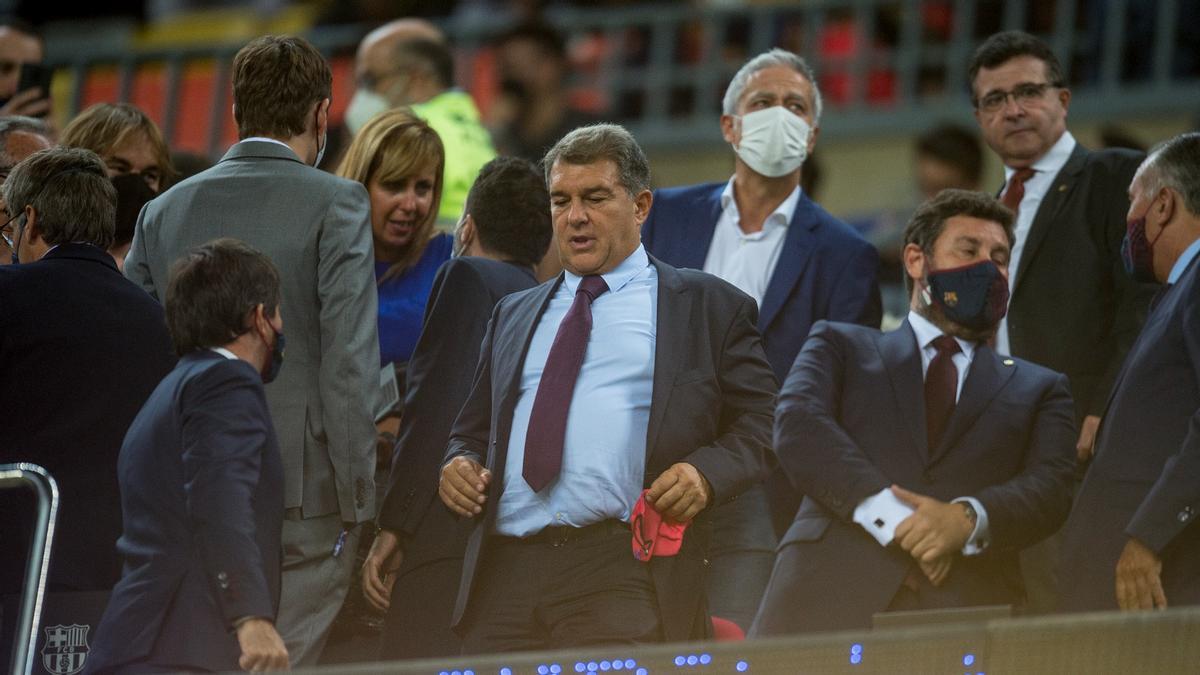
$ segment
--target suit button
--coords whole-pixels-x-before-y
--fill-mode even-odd
[[[219,587],[224,590],[229,588],[228,576],[223,570],[216,575]]]
[[[1178,513],[1177,517],[1178,521],[1182,523],[1186,522],[1190,519],[1193,514],[1191,507],[1186,507]]]

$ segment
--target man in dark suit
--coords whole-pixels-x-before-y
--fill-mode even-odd
[[[1180,135],[1152,151],[1129,186],[1132,202],[1128,211],[1128,266],[1136,280],[1154,280],[1166,284],[1123,367],[1105,411],[1097,443],[1096,454],[1064,532],[1062,607],[1067,610],[1143,609],[1200,604],[1200,533],[1194,524],[1200,508],[1200,438],[1196,435],[1200,414],[1200,268],[1195,261],[1200,250],[1200,133]]]
[[[704,270],[730,282],[756,299],[765,352],[778,380],[784,379],[814,322],[827,319],[879,327],[882,313],[877,276],[878,252],[849,226],[827,213],[800,189],[801,165],[816,144],[822,108],[821,95],[812,71],[800,56],[775,48],[748,61],[727,85],[720,122],[723,136],[736,152],[734,176],[725,182],[659,190],[643,230],[643,242],[650,253],[668,264]],[[715,548],[708,580],[713,614],[733,621],[748,630],[770,573],[776,541],[794,517],[801,496],[779,471],[714,514]]]
[[[1069,509],[1075,432],[1066,377],[1032,363],[999,356],[987,345],[1007,302],[1007,263],[1012,240],[1011,213],[983,193],[947,189],[917,210],[906,228],[903,256],[912,305],[906,323],[889,334],[851,324],[821,322],[815,327],[782,389],[776,418],[775,447],[784,471],[808,495],[781,545],[754,632],[761,635],[869,627],[875,612],[996,604],[1020,605],[1023,595],[1017,556],[1021,549],[1057,530]]]
[[[700,638],[711,632],[702,578],[711,534],[706,508],[737,495],[765,475],[774,382],[755,327],[756,307],[752,299],[714,276],[670,267],[650,258],[639,243],[639,228],[651,206],[648,163],[634,139],[620,126],[600,125],[579,128],[559,141],[545,158],[556,241],[565,272],[548,283],[501,299],[493,314],[471,393],[455,423],[440,484],[441,500],[459,515],[474,518],[454,619],[468,653]],[[643,488],[646,502],[670,523],[689,523],[677,555],[634,559],[629,522]]]
[[[1076,448],[1080,462],[1089,460],[1102,410],[1118,370],[1140,328],[1154,287],[1133,282],[1121,269],[1119,250],[1125,229],[1124,215],[1129,205],[1125,192],[1143,154],[1121,149],[1091,151],[1078,144],[1065,125],[1071,96],[1058,61],[1048,44],[1019,30],[994,34],[978,48],[969,66],[968,85],[983,138],[1004,164],[1006,184],[1001,193],[1002,202],[1017,213],[1011,269],[1009,314],[997,330],[996,351],[1040,364],[1068,375],[1080,430]],[[1052,574],[1057,537],[1034,549],[1023,560],[1032,609],[1041,613],[1053,609],[1056,583]]]
[[[119,466],[124,532],[118,544],[126,564],[101,621],[86,663],[89,673],[126,673],[287,669],[288,653],[273,624],[279,604],[283,476],[278,445],[267,407],[263,383],[274,379],[282,363],[283,343],[278,274],[266,256],[235,240],[221,239],[194,250],[174,266],[166,295],[166,318],[180,363],[156,388],[132,424],[122,446]]]
[[[469,394],[481,344],[495,304],[506,295],[538,285],[533,270],[547,252],[552,234],[545,180],[535,166],[524,159],[503,157],[486,163],[466,197],[466,210],[455,241],[460,254],[439,268],[425,313],[423,330],[407,369],[407,394],[388,487],[378,520],[379,530],[363,568],[363,593],[370,603],[387,614],[380,644],[380,659],[407,659],[457,655],[462,645],[450,626],[471,521],[457,518],[437,501],[437,480],[454,419]]]
[[[379,383],[379,351],[369,198],[363,185],[314,169],[325,148],[332,82],[330,67],[316,47],[298,37],[263,36],[241,48],[233,61],[233,99],[239,138],[216,166],[180,183],[149,203],[141,214],[126,263],[125,274],[161,300],[170,265],[190,249],[221,236],[234,236],[266,254],[281,272],[284,317],[291,329],[292,366],[266,392],[279,437],[285,472],[283,592],[278,624],[296,667],[315,665],[351,583],[355,556],[341,553],[357,550],[359,524],[375,518],[374,481],[376,428],[372,420]]]
[[[97,155],[87,150],[49,149],[34,154],[13,169],[4,186],[12,242],[21,264],[0,267],[0,404],[7,414],[0,450],[0,463],[27,461],[45,466],[58,482],[61,504],[48,578],[51,590],[90,591],[111,589],[121,569],[114,549],[121,527],[116,467],[121,441],[137,411],[174,362],[161,306],[119,273],[107,249],[113,237],[116,194]],[[22,584],[31,506],[5,501],[0,525],[0,581],[3,593],[16,592]]]

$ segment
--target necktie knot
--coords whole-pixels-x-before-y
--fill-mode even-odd
[[[1009,184],[1011,187],[1014,183],[1018,183],[1023,186],[1026,181],[1033,176],[1036,172],[1034,169],[1026,167],[1016,171],[1010,179]]]
[[[588,302],[594,302],[598,296],[609,290],[608,286],[602,276],[598,275],[588,275],[583,277],[576,292],[584,292],[588,298]]]
[[[1035,174],[1035,170],[1027,167],[1016,170],[1009,180],[1001,200],[1003,205],[1016,213],[1024,196],[1024,183]]]
[[[960,346],[956,339],[948,335],[942,335],[932,341],[933,345],[939,354],[943,354],[952,355],[961,352]]]

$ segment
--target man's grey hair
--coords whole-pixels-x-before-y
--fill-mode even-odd
[[[106,249],[113,243],[117,194],[98,155],[87,149],[58,147],[37,151],[15,166],[3,186],[3,195],[10,215],[17,215],[30,205],[36,213],[36,225],[46,243],[52,245],[75,242],[88,243]]]
[[[0,169],[11,168],[15,163],[7,153],[7,141],[10,134],[18,132],[24,132],[50,139],[50,132],[48,126],[43,120],[32,117],[16,115],[0,116]]]
[[[744,64],[733,77],[726,90],[723,101],[723,115],[737,115],[737,107],[746,87],[748,80],[756,73],[767,68],[781,66],[793,69],[806,79],[812,87],[813,95],[813,126],[818,126],[823,109],[823,100],[815,77],[811,68],[803,58],[789,51],[779,48],[774,48],[769,51],[756,56]]]
[[[1180,194],[1188,211],[1193,215],[1200,216],[1200,132],[1190,132],[1173,137],[1153,148],[1144,164],[1146,186],[1154,193],[1165,187],[1173,190]]]
[[[632,197],[650,188],[650,172],[648,160],[636,140],[624,127],[614,124],[597,124],[577,128],[561,139],[548,151],[543,160],[546,183],[550,185],[550,173],[555,163],[560,161],[568,164],[585,165],[604,160],[611,160],[617,167],[619,181]]]

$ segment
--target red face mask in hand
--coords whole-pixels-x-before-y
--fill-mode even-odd
[[[633,556],[640,561],[647,562],[654,556],[668,557],[678,554],[687,524],[674,524],[666,522],[657,510],[646,502],[647,490],[643,490],[633,509],[631,519]]]

